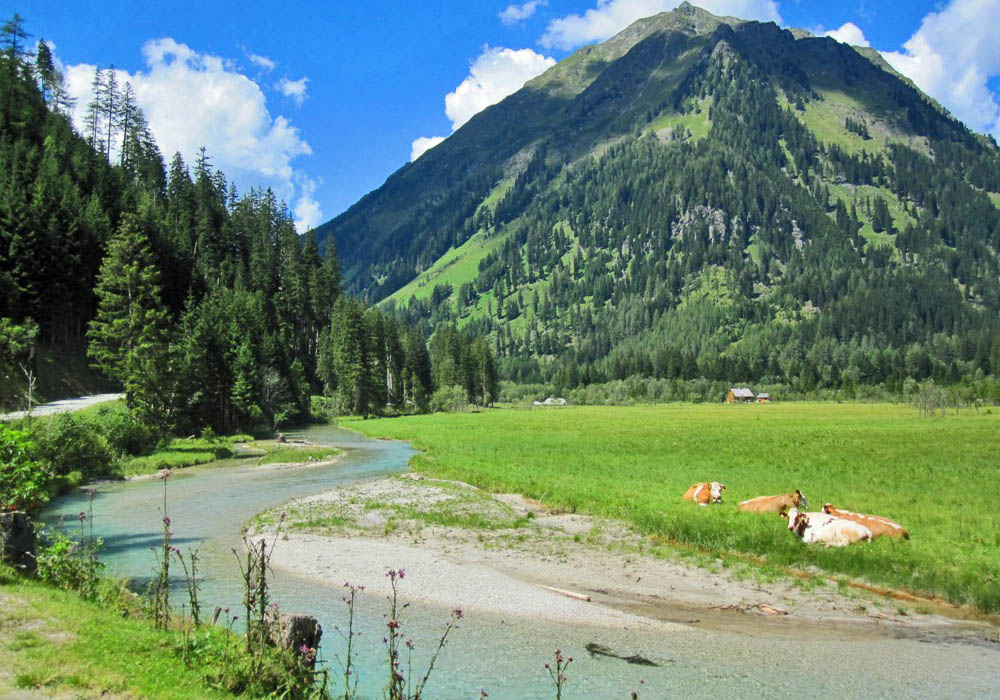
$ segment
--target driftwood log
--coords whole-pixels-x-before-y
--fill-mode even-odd
[[[0,513],[0,560],[27,574],[32,575],[37,572],[35,531],[33,522],[26,513],[16,511],[8,513]]]

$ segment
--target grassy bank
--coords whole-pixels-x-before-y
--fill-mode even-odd
[[[155,630],[147,621],[124,616],[115,610],[82,600],[77,594],[18,577],[0,579],[0,697],[20,696],[17,691],[36,691],[39,697],[80,697],[221,698],[234,697],[229,693],[215,688],[205,680],[207,675],[222,674],[218,658],[208,664],[201,658],[186,663],[181,652],[184,637],[180,632]],[[196,647],[202,655],[211,647],[214,657],[221,657],[226,644],[226,630],[207,627],[197,632]],[[230,643],[234,649],[241,641],[235,639]]]
[[[174,469],[203,464],[235,456],[233,447],[234,438],[174,438],[156,449],[151,454],[124,459],[119,468],[121,475],[126,477],[154,473],[162,469]],[[242,440],[244,436],[236,436],[236,438]]]
[[[796,403],[746,406],[676,405],[645,407],[586,407],[533,411],[494,411],[477,414],[440,414],[342,423],[372,436],[410,440],[427,454],[414,457],[413,467],[431,475],[465,481],[490,490],[518,492],[556,506],[626,520],[642,531],[710,551],[753,554],[779,566],[815,567],[882,585],[940,595],[955,603],[972,605],[986,611],[1000,611],[1000,522],[995,516],[1000,477],[995,456],[1000,452],[1000,416],[982,411],[927,420],[909,406]],[[912,533],[911,541],[880,540],[842,550],[807,547],[790,535],[779,517],[738,512],[735,504],[746,498],[790,491],[800,487],[816,509],[827,501],[852,510],[882,514],[902,522]],[[700,509],[680,498],[690,483],[717,479],[728,485],[723,506]]]

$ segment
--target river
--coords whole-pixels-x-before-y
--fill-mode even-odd
[[[443,653],[427,686],[427,698],[479,698],[481,688],[493,699],[529,700],[555,697],[545,664],[558,646],[574,658],[563,698],[628,698],[633,689],[643,698],[684,697],[797,697],[805,693],[836,694],[840,698],[995,697],[1000,671],[1000,646],[968,634],[951,638],[896,637],[884,634],[810,633],[774,635],[754,628],[752,619],[726,631],[686,628],[667,634],[661,629],[599,629],[526,619],[505,619],[483,614],[467,616]],[[341,447],[346,453],[335,465],[289,469],[256,468],[238,460],[210,467],[195,467],[178,471],[167,481],[167,507],[176,546],[199,550],[203,607],[217,605],[239,610],[242,592],[234,548],[241,549],[240,528],[258,512],[294,499],[355,481],[404,471],[413,449],[405,443],[369,440],[332,426],[312,426],[300,433],[309,441]],[[100,485],[94,501],[94,532],[106,542],[101,557],[111,574],[129,578],[140,587],[156,566],[151,549],[161,543],[163,483],[152,478]],[[337,628],[346,625],[343,580],[321,582],[277,571],[271,589],[281,609],[316,615],[325,629],[322,653],[337,688],[343,642]],[[383,640],[385,601],[375,596],[361,596],[357,608],[359,689],[364,698],[378,698],[384,685]],[[417,643],[414,668],[421,670],[448,618],[448,610],[414,603],[403,612],[403,632]],[[71,518],[88,507],[86,496],[72,495],[54,501],[41,518],[52,525],[61,515]],[[589,656],[584,647],[592,641],[627,655],[639,654],[661,664],[656,667],[635,666],[616,659]],[[173,599],[177,606],[184,598],[178,579]]]

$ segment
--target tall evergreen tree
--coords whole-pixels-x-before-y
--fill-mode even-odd
[[[160,424],[169,421],[168,392],[168,330],[169,316],[161,301],[160,277],[147,236],[132,216],[126,215],[108,246],[108,252],[101,266],[95,291],[98,301],[97,311],[88,331],[88,353],[94,365],[108,376],[123,383],[128,406],[137,410],[151,423]]]

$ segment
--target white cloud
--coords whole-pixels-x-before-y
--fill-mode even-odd
[[[925,16],[918,31],[904,44],[902,52],[882,52],[883,57],[897,70],[911,79],[923,90],[939,101],[972,129],[1000,136],[1000,97],[990,89],[988,81],[1000,74],[1000,54],[996,41],[996,27],[1000,25],[1000,4],[994,0],[953,0],[942,10]]]
[[[507,6],[499,15],[501,22],[506,25],[512,25],[529,18],[534,15],[538,7],[548,6],[547,0],[531,0],[522,4],[512,4]]]
[[[588,10],[582,15],[572,14],[551,21],[540,40],[542,46],[548,48],[572,49],[581,45],[610,38],[637,20],[674,9],[680,3],[675,0],[598,0],[596,7]],[[781,23],[776,0],[698,0],[697,5],[714,14]]]
[[[296,187],[296,179],[305,177],[291,165],[297,157],[311,154],[311,148],[286,117],[270,115],[262,88],[220,57],[199,53],[169,37],[148,41],[142,49],[148,67],[133,74],[116,70],[119,84],[130,82],[155,138],[167,162],[178,151],[190,165],[203,145],[207,148],[213,164],[244,191],[253,186],[271,187],[279,198],[291,203],[298,196],[311,200],[312,190]],[[77,101],[74,117],[81,131],[87,105],[92,99],[91,85],[95,66],[81,64],[67,67],[66,74],[67,89]],[[308,201],[302,211],[308,213]]]
[[[323,222],[323,214],[320,204],[312,197],[318,184],[313,180],[303,175],[296,178],[300,194],[293,211],[296,230],[302,233],[316,227]]]
[[[450,93],[445,96],[445,113],[452,123],[452,131],[457,130],[476,114],[486,108],[501,101],[521,88],[528,81],[556,64],[555,59],[537,53],[530,49],[517,50],[506,48],[485,46],[483,52],[471,65],[469,75]],[[420,137],[413,142],[411,148],[411,161],[415,159],[429,148],[441,142],[445,137]]]
[[[251,52],[246,52],[246,55],[250,62],[267,72],[272,72],[277,65],[277,63],[266,56],[255,54]]]
[[[847,22],[837,29],[833,30],[821,31],[816,32],[818,35],[831,37],[839,42],[854,46],[869,47],[870,45],[863,32],[858,26],[851,22]]]
[[[459,128],[477,113],[489,106],[497,103],[518,90],[528,81],[556,64],[555,59],[537,53],[530,49],[515,50],[507,48],[485,46],[483,52],[471,66],[470,73],[456,89],[445,97],[445,111],[452,124],[453,131]]]
[[[294,81],[287,78],[283,78],[278,85],[279,90],[286,96],[291,98],[295,101],[297,105],[301,106],[307,97],[307,84],[310,80],[307,76]]]
[[[414,161],[427,151],[445,140],[445,137],[438,136],[434,137],[419,137],[412,142],[411,149],[411,155],[410,160]]]

